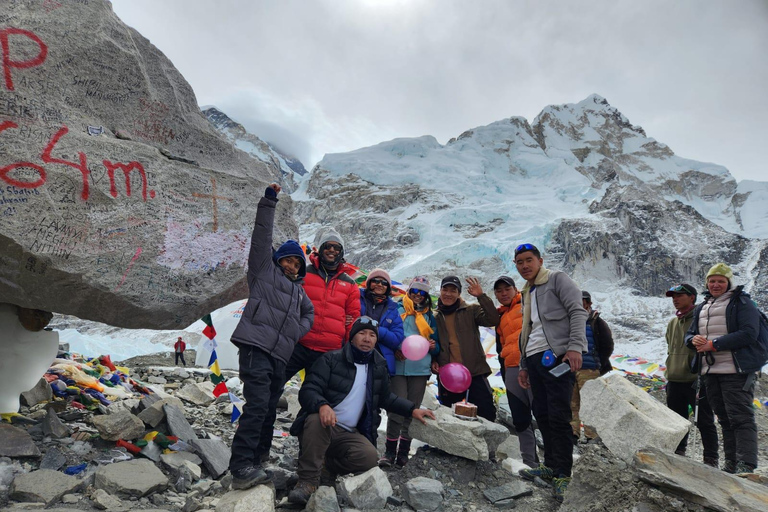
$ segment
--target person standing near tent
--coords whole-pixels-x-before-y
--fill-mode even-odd
[[[417,276],[412,281],[398,309],[399,315],[403,323],[404,336],[419,335],[429,340],[429,352],[421,359],[417,361],[408,360],[400,350],[395,351],[395,371],[390,380],[390,388],[393,393],[414,403],[417,407],[421,406],[431,371],[431,363],[440,351],[438,340],[436,320],[432,312],[432,302],[429,293],[430,285],[426,277]],[[411,418],[392,413],[387,418],[385,453],[379,460],[379,466],[388,467],[394,464],[402,468],[408,461],[411,442],[409,431]]]
[[[249,297],[239,322],[230,339],[239,348],[239,376],[243,383],[243,393],[246,403],[233,440],[229,465],[233,489],[246,489],[271,479],[261,464],[268,458],[271,445],[277,404],[285,381],[285,368],[297,341],[311,329],[314,316],[314,307],[300,284],[306,273],[306,262],[302,248],[296,241],[288,240],[276,251],[272,249],[274,217],[280,185],[271,184],[259,202],[251,243],[248,264]]]
[[[722,428],[725,462],[722,470],[729,473],[743,474],[755,472],[758,462],[757,429],[753,406],[756,377],[765,362],[765,354],[758,339],[760,328],[760,312],[742,286],[733,287],[733,270],[724,263],[717,263],[709,269],[706,278],[707,290],[703,302],[696,307],[693,320],[685,338],[687,347],[695,348],[699,354],[700,372],[708,400]]]
[[[311,254],[303,289],[315,307],[315,319],[311,330],[299,340],[287,365],[285,375],[285,383],[302,369],[308,371],[316,360],[326,352],[339,349],[348,338],[352,322],[360,316],[360,297],[357,284],[345,271],[347,267],[344,258],[344,246],[342,237],[331,227],[318,232],[315,242],[318,250]]]
[[[438,388],[440,404],[448,407],[465,399],[465,393],[454,393],[447,390],[439,381],[440,367],[450,363],[461,363],[468,369],[472,377],[469,392],[470,401],[476,405],[478,415],[492,422],[496,419],[496,410],[492,390],[487,378],[491,373],[480,337],[478,326],[495,327],[499,324],[499,316],[492,300],[483,291],[478,279],[467,277],[468,293],[478,299],[479,304],[468,305],[461,297],[462,285],[458,276],[448,276],[442,279],[436,318],[438,333],[442,348],[431,368],[438,374]]]
[[[184,352],[186,349],[186,344],[183,340],[180,335],[174,345],[175,357],[175,364],[177,367],[180,359],[181,359],[183,366],[186,367],[186,362],[184,358]]]
[[[518,439],[522,458],[524,463],[531,467],[538,467],[538,461],[535,437],[532,425],[532,415],[531,411],[532,395],[530,389],[524,389],[519,385],[518,378],[520,360],[519,337],[522,327],[522,318],[521,295],[511,277],[501,275],[494,284],[494,294],[501,305],[497,310],[500,316],[500,321],[496,329],[497,344],[501,346],[499,354],[500,361],[503,361],[502,374],[505,384],[510,412]]]
[[[666,293],[666,297],[671,297],[676,311],[676,316],[669,321],[666,331],[666,338],[668,353],[665,373],[667,406],[687,420],[690,415],[689,410],[694,411],[696,407],[696,392],[694,384],[698,376],[690,372],[697,352],[685,345],[685,336],[692,323],[696,306],[697,293],[695,288],[688,284],[680,284],[670,288]],[[718,436],[714,420],[714,415],[707,399],[705,390],[700,387],[699,393],[697,426],[700,433],[704,450],[703,459],[704,464],[718,468]],[[674,452],[678,455],[685,456],[688,442],[687,433]]]

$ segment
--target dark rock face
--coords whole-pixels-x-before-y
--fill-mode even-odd
[[[119,21],[106,0],[73,2],[4,2],[0,37],[4,50],[0,103],[0,301],[75,316],[123,327],[170,328],[187,325],[214,309],[246,295],[245,265],[257,200],[267,183],[279,180],[279,168],[250,157],[220,136],[201,113],[192,89],[167,58],[145,38]],[[296,237],[288,200],[280,202],[276,238]]]

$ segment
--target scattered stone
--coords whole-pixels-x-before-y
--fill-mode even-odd
[[[495,449],[500,442],[501,435],[496,429],[503,429],[507,438],[509,434],[505,427],[485,421],[472,421],[456,418],[450,408],[440,406],[435,412],[437,421],[428,420],[426,425],[414,421],[411,425],[409,433],[412,437],[428,444],[432,447],[440,449],[450,454],[476,461],[489,460],[489,446],[486,438],[492,439]]]
[[[496,456],[498,460],[503,460],[508,458],[512,458],[518,460],[522,460],[522,457],[519,446],[519,440],[517,436],[511,435],[496,448]]]
[[[340,488],[344,496],[355,508],[362,509],[379,509],[385,507],[387,498],[393,494],[393,490],[389,481],[385,473],[379,467],[375,467],[359,475],[348,477],[341,480]]]
[[[47,469],[55,471],[62,467],[67,461],[66,457],[55,447],[49,447],[42,459],[40,465],[39,469]]]
[[[110,494],[106,491],[102,489],[97,489],[92,493],[91,498],[96,508],[103,510],[116,510],[124,508],[120,499]]]
[[[44,435],[58,439],[68,437],[72,431],[60,420],[53,409],[48,409],[46,416],[41,425]]]
[[[289,394],[287,393],[282,396],[285,396],[287,403],[287,411],[291,418],[295,419],[299,412],[301,408],[299,403],[297,394]],[[290,389],[295,389],[293,388],[287,388]]]
[[[79,502],[81,498],[81,496],[76,494],[66,494],[61,497],[61,502],[65,504],[75,504]]]
[[[424,477],[417,477],[406,482],[402,490],[403,497],[408,504],[417,511],[421,510],[430,511],[435,510],[441,505],[443,498],[443,484],[439,481]]]
[[[392,506],[399,507],[403,505],[404,501],[404,500],[399,498],[399,497],[392,495],[387,498],[387,504]]]
[[[275,499],[275,493],[272,487],[263,485],[259,485],[252,488],[245,490],[230,491],[220,498],[216,507],[216,512],[273,512],[275,509],[274,503]]]
[[[309,512],[340,512],[340,508],[338,503],[338,499],[335,488],[327,486],[320,486],[312,495],[308,501],[305,510]]]
[[[122,411],[112,414],[95,416],[91,419],[93,424],[97,429],[103,440],[116,441],[120,439],[131,440],[141,437],[144,433],[145,429],[144,424],[138,417],[126,411]]]
[[[216,398],[213,394],[213,384],[209,381],[203,382],[193,382],[186,384],[176,392],[176,397],[190,402],[196,405],[203,406],[207,406],[214,402]]]
[[[187,420],[182,409],[170,404],[165,404],[163,408],[165,412],[166,419],[168,426],[169,432],[180,439],[187,442],[197,438],[196,434]]]
[[[162,451],[159,445],[158,445],[153,441],[151,440],[147,442],[147,445],[142,448],[140,454],[145,457],[155,462],[159,462],[162,454]]]
[[[168,479],[151,461],[143,459],[136,459],[130,461],[115,463],[97,469],[94,486],[122,498],[141,497],[165,489],[168,484]]]
[[[500,500],[493,503],[494,507],[495,507],[502,510],[506,510],[511,509],[516,507],[516,501],[513,499],[503,499],[505,500]]]
[[[272,472],[272,482],[276,490],[286,490],[292,488],[298,480],[297,474],[293,471],[280,467],[271,467],[267,468]]]
[[[120,411],[124,410],[131,413],[135,413],[138,409],[141,400],[135,399],[125,399],[118,401],[114,402],[107,407],[107,414],[113,414]]]
[[[106,450],[98,454],[98,455],[92,460],[100,465],[104,465],[111,464],[117,462],[125,461],[133,459],[132,455],[128,453],[122,449],[109,449],[111,450]]]
[[[516,499],[525,496],[529,496],[533,494],[533,489],[527,484],[524,481],[515,479],[501,486],[485,490],[483,494],[492,504],[502,500],[511,499]]]
[[[201,458],[205,466],[212,478],[217,479],[228,470],[229,460],[231,456],[231,450],[229,446],[220,439],[194,439],[189,442]]]
[[[65,494],[69,494],[77,490],[82,483],[76,478],[57,471],[44,469],[18,475],[14,479],[10,489],[10,498],[17,501],[28,502],[38,502],[43,503],[48,506],[58,501]]]
[[[529,466],[520,460],[511,458],[507,458],[502,461],[502,468],[511,473],[517,475],[519,470],[528,468]]]
[[[583,387],[580,415],[582,421],[596,429],[604,444],[615,455],[628,462],[632,461],[637,450],[648,446],[672,453],[690,428],[689,422],[656,400],[642,389],[628,381],[625,377],[617,373],[611,373],[606,376],[588,381]]]
[[[0,457],[40,457],[41,455],[32,438],[27,431],[9,424],[0,424]]]
[[[159,376],[151,376],[146,380],[150,383],[157,384],[167,384],[168,381],[164,378]]]
[[[20,394],[20,401],[22,405],[33,406],[39,403],[51,401],[53,397],[53,394],[49,383],[44,378],[40,378],[36,385],[31,389]]]

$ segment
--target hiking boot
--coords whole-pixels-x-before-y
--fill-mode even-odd
[[[719,466],[718,462],[718,458],[714,457],[704,457],[703,459],[703,463],[708,466],[710,466],[717,469]]]
[[[399,441],[399,447],[397,453],[395,464],[399,467],[404,467],[407,463],[409,459],[409,455],[411,443],[411,439],[406,439],[401,437]]]
[[[521,477],[527,480],[534,481],[537,477],[546,482],[552,482],[554,476],[552,469],[540,464],[537,468],[521,469],[518,473]]]
[[[386,468],[390,467],[395,463],[396,455],[398,444],[398,439],[386,439],[385,448],[385,452],[383,456],[378,460],[378,466],[382,468]]]
[[[756,466],[750,464],[743,461],[739,461],[735,468],[735,475],[749,474],[754,473]]]
[[[685,457],[686,455],[686,450],[684,449],[676,449],[674,453],[677,455]]]
[[[735,461],[726,459],[722,468],[721,468],[724,472],[732,474],[736,472],[737,463]]]
[[[299,480],[294,488],[288,495],[288,502],[296,504],[306,504],[313,493],[317,490],[317,486],[307,481]]]
[[[563,502],[565,493],[570,482],[572,477],[563,477],[561,478],[555,478],[552,480],[553,484],[553,495],[556,500],[561,503]]]
[[[255,466],[248,466],[238,469],[232,471],[232,489],[237,490],[247,489],[256,485],[265,483],[270,480],[269,476],[260,464]]]

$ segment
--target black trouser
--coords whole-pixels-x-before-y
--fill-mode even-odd
[[[186,362],[185,361],[183,352],[176,352],[175,355],[175,365],[179,365],[178,364],[180,358],[184,366],[186,366]]]
[[[312,350],[298,343],[297,343],[294,348],[292,355],[285,368],[285,375],[283,384],[292,378],[298,372],[303,369],[308,372],[311,367],[317,359],[323,355],[323,352]]]
[[[469,389],[468,401],[476,405],[478,409],[478,415],[492,422],[496,420],[496,409],[493,396],[493,393],[486,376],[473,376]],[[440,382],[438,374],[438,395],[441,405],[449,407],[465,398],[467,392],[461,393],[453,393],[444,388]]]
[[[753,408],[755,381],[752,374],[710,374],[702,376],[710,404],[717,417],[722,429],[724,455],[726,460],[737,462],[742,461],[757,467],[758,457],[757,429]],[[750,386],[744,390],[748,378],[753,378]]]
[[[704,457],[718,459],[718,436],[714,420],[714,415],[706,396],[705,386],[701,384],[697,427],[700,433],[704,450]],[[672,410],[687,420],[689,419],[689,407],[695,411],[696,396],[695,382],[674,382],[668,381],[666,387],[667,406]],[[678,446],[676,450],[685,453],[688,439],[687,433]]]
[[[277,403],[282,393],[285,371],[285,363],[274,358],[266,352],[252,346],[240,346],[239,355],[239,376],[243,383],[243,394],[246,402],[232,444],[232,453],[229,466],[231,471],[251,465],[258,465],[262,455],[267,454],[271,447]]]
[[[559,377],[554,376],[548,371],[562,362],[562,356],[558,358],[555,364],[551,367],[544,367],[541,361],[541,352],[526,358],[529,381],[533,397],[532,407],[544,444],[545,459],[544,465],[552,469],[555,477],[570,477],[573,463],[573,434],[570,422],[572,418],[571,407],[571,400],[575,378],[574,373],[569,372]]]

